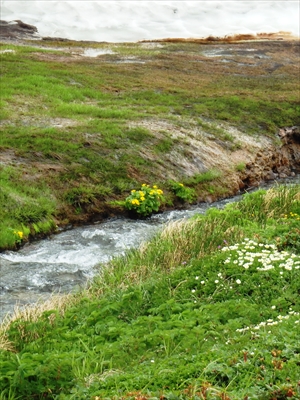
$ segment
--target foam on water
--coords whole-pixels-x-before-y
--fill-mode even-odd
[[[84,51],[82,55],[86,57],[97,57],[101,55],[110,54],[114,54],[114,52],[108,49],[96,49],[91,48],[84,50]]]

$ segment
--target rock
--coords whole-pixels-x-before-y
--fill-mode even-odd
[[[281,139],[285,144],[298,143],[300,144],[300,127],[298,126],[294,126],[292,127],[288,127],[280,129],[279,134],[278,134]]]
[[[20,20],[10,21],[5,21],[1,20],[0,23],[0,38],[3,39],[40,39],[40,37],[37,32],[38,32],[37,28],[35,26],[31,25],[25,23]]]
[[[288,175],[284,173],[280,173],[279,176],[279,178],[284,179],[288,177]]]
[[[269,171],[264,175],[264,179],[267,181],[271,180],[275,180],[277,178],[278,174],[276,174],[271,170]]]

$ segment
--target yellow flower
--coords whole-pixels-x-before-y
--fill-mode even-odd
[[[157,189],[157,186],[155,185],[154,184],[153,189]]]
[[[145,197],[140,197],[140,200],[143,201],[145,200]]]
[[[154,190],[152,190],[148,193],[151,195],[155,194],[157,192]]]
[[[139,193],[140,197],[144,197],[145,193],[143,191],[139,191]]]
[[[131,193],[135,193],[137,191],[135,190],[131,190]]]
[[[15,229],[13,233],[19,237],[19,239],[22,239],[24,234],[23,233],[22,231],[17,231]]]
[[[163,195],[163,191],[160,189],[158,189],[157,192],[157,194],[161,195],[162,193]]]
[[[135,199],[134,199],[130,202],[134,205],[139,205],[140,204],[139,200]]]
[[[179,183],[179,186],[183,187],[184,185],[181,183]]]
[[[146,184],[142,184],[142,187],[146,187],[147,185]]]

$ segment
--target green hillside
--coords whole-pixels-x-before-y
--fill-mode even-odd
[[[234,193],[233,177],[241,175],[247,166],[243,157],[234,164],[232,156],[239,150],[253,151],[244,137],[251,136],[254,144],[264,136],[278,143],[278,128],[300,124],[299,93],[299,61],[298,42],[260,42],[231,44],[167,43],[137,43],[123,44],[35,41],[11,44],[0,43],[1,102],[0,143],[0,249],[15,248],[35,236],[55,231],[56,226],[83,223],[126,212],[121,202],[144,183],[151,186],[156,185],[164,192],[164,203],[160,203],[160,209],[180,206],[185,202],[217,199]],[[192,191],[182,197],[178,196],[173,186],[182,183]],[[83,56],[88,47],[103,53],[93,58]],[[222,165],[215,165],[224,158]]]

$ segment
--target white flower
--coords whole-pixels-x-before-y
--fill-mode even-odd
[[[237,284],[241,284],[241,280],[237,279],[236,282]]]
[[[204,283],[205,285],[205,281],[202,280],[200,283],[203,285]]]
[[[219,283],[219,280],[215,280],[215,283]]]

